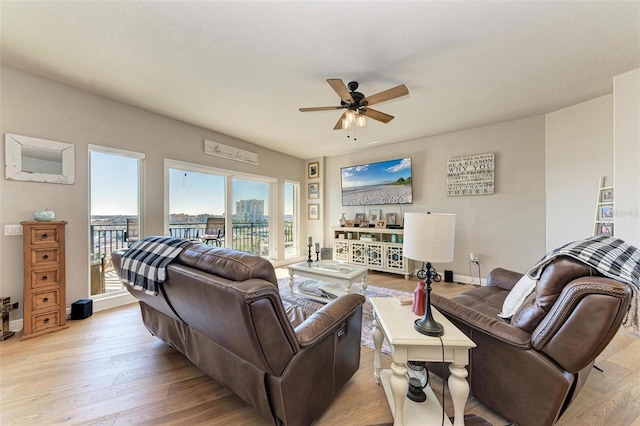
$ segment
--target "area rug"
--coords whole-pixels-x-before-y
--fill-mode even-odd
[[[368,299],[371,297],[392,297],[397,295],[404,296],[413,296],[409,292],[368,285],[366,291],[366,301],[363,307],[363,315],[362,328],[361,345],[374,349],[374,344],[372,336],[372,306]],[[279,291],[283,300],[314,310],[320,309],[324,304],[311,299],[307,299],[298,294],[290,295],[289,278],[282,278],[278,280]],[[385,340],[382,347],[382,352],[390,354],[390,348]],[[294,277],[294,288],[304,279],[299,277]]]

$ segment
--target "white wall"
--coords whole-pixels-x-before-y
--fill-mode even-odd
[[[496,266],[524,272],[545,254],[545,223],[544,116],[539,116],[373,148],[367,148],[351,154],[325,158],[326,186],[332,190],[325,192],[325,241],[331,241],[331,226],[335,226],[340,213],[347,212],[347,219],[353,219],[356,212],[367,212],[371,208],[380,208],[383,212],[426,211],[457,214],[455,256],[455,262],[436,266],[437,270],[451,269],[456,274],[469,276],[469,251],[478,254],[483,278]],[[414,203],[409,205],[342,207],[340,188],[340,168],[369,162],[393,159],[412,156]],[[495,195],[451,197],[446,196],[447,161],[451,158],[484,153],[496,153]],[[477,276],[475,268],[472,275]]]
[[[569,242],[591,236],[593,232],[600,176],[606,176],[606,185],[613,185],[613,98],[611,94],[551,113],[546,115],[545,169],[546,173],[546,249],[551,250]]]
[[[76,300],[88,297],[89,264],[88,171],[88,145],[92,144],[146,153],[146,213],[144,217],[147,235],[162,235],[164,220],[164,158],[277,178],[279,191],[283,191],[285,179],[298,182],[303,186],[306,179],[304,161],[240,140],[152,113],[2,65],[0,69],[0,129],[2,133],[11,133],[75,144],[75,185],[66,185],[11,181],[0,178],[0,220],[3,230],[5,224],[16,224],[24,220],[31,220],[34,210],[48,208],[56,212],[56,219],[67,220],[67,307]],[[0,240],[0,295],[22,303],[22,237],[1,235]],[[203,154],[203,139],[216,141],[258,153],[261,158],[258,166]],[[284,220],[282,214],[278,218],[278,233],[284,236]],[[279,193],[277,211],[283,213],[284,195]],[[306,235],[306,214],[301,222],[301,235]],[[283,257],[284,247],[282,242],[278,248],[279,257]],[[11,315],[12,321],[22,316],[19,312]]]
[[[640,105],[640,68],[614,78],[614,160],[615,164],[614,179],[615,183],[614,194],[614,236],[622,239],[635,246],[640,248]]]

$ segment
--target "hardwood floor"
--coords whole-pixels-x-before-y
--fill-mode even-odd
[[[269,421],[234,395],[198,370],[184,357],[149,334],[142,324],[137,303],[129,306],[98,313],[83,321],[71,321],[69,329],[21,342],[19,334],[0,344],[0,424],[5,425],[24,425],[74,424],[91,425],[154,424],[269,425]],[[640,339],[620,332],[598,360],[597,365],[606,372],[593,371],[579,397],[558,424],[566,426],[605,425],[627,426],[640,424]],[[363,347],[360,368],[316,424],[321,425],[371,425],[393,422],[382,388],[373,381],[373,350]],[[371,272],[368,280],[370,284],[409,291],[415,287],[415,279],[406,281],[401,276]],[[497,426],[509,424],[506,420],[471,399],[466,404],[466,413],[478,414]],[[434,286],[434,292],[450,297],[471,287],[466,285],[439,283]],[[436,395],[441,399],[442,381],[432,375],[431,383]],[[445,409],[450,416],[452,406],[445,387]],[[390,358],[383,354],[383,367],[389,366]],[[286,276],[286,270],[278,269],[278,276]]]

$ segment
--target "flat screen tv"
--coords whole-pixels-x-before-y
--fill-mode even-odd
[[[395,204],[412,204],[412,172],[411,157],[341,168],[342,206],[384,205]]]

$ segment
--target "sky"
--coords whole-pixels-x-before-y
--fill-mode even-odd
[[[91,156],[91,215],[137,215],[137,159],[118,155],[108,154],[92,151]],[[225,214],[224,203],[224,177],[191,171],[175,169],[169,169],[169,189],[170,213],[202,214],[221,215]],[[235,214],[235,201],[245,199],[265,199],[265,212],[269,209],[268,196],[268,183],[233,178],[233,203],[232,210]],[[287,189],[285,196],[285,215],[292,212],[293,199],[291,190]]]

